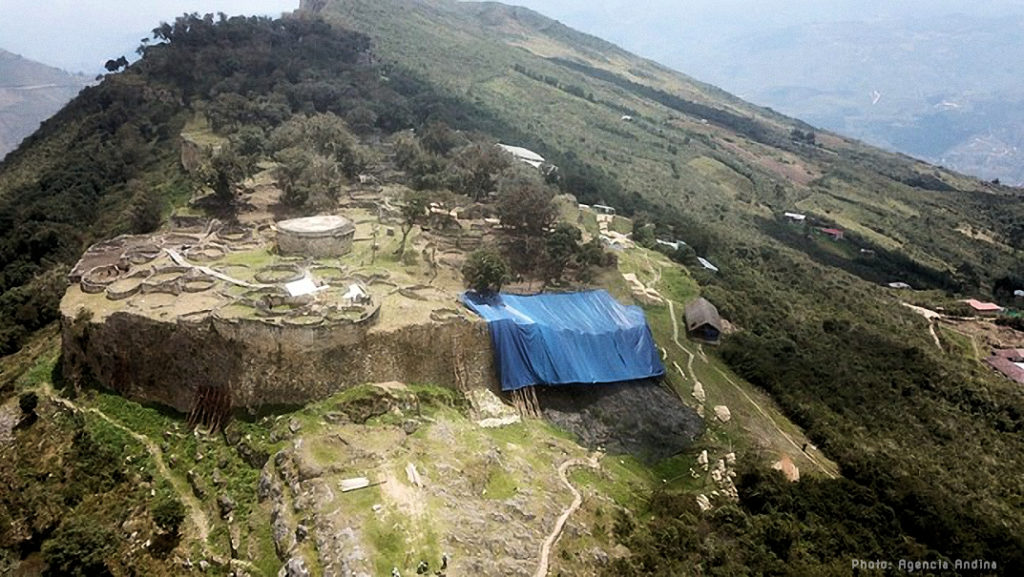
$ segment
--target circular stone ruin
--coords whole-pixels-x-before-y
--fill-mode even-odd
[[[279,254],[284,255],[308,256],[322,258],[339,257],[351,252],[355,226],[351,221],[343,217],[334,215],[322,215],[311,217],[294,219],[277,222],[277,243]]]

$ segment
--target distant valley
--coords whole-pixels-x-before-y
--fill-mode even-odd
[[[726,87],[755,102],[772,107],[822,127],[972,175],[1016,185],[1024,184],[1024,87],[1020,82],[1024,48],[1018,41],[1022,18],[993,19],[950,16],[909,22],[886,21],[830,23],[765,31],[763,35],[735,38],[708,48],[730,54],[731,65],[700,71],[700,77]]]
[[[0,49],[0,160],[26,137],[35,131],[41,122],[54,114],[77,94],[80,90],[91,82],[90,78],[83,75],[77,75],[33,61]]]
[[[600,8],[571,2],[554,7],[528,0],[519,3],[547,10],[567,23],[617,42],[632,50],[761,105],[768,106],[813,125],[974,176],[1016,186],[1024,183],[1024,138],[1024,46],[1018,40],[1024,17],[1017,8],[971,8],[969,16],[938,5],[915,11],[910,4],[884,8],[858,7],[841,2],[834,8],[764,6],[743,13],[726,7],[704,8],[699,3],[684,10],[654,2],[641,11],[630,11],[623,1],[608,0]]]

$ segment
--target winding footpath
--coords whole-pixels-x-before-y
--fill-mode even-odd
[[[770,415],[740,386],[718,367],[712,367],[740,393],[767,421],[785,439],[801,454],[805,455],[808,459],[818,467],[820,471],[830,478],[835,479],[837,475],[833,473],[812,455],[801,447],[790,435],[786,433]],[[669,306],[673,329],[673,342],[689,356],[688,369],[693,378],[695,383],[703,385],[698,379],[693,367],[695,355],[680,343],[678,339],[678,326],[672,299],[667,301]],[[701,348],[700,352],[705,362],[708,361]]]
[[[147,450],[152,458],[161,477],[170,483],[172,487],[189,511],[189,517],[196,530],[196,538],[202,542],[205,548],[209,532],[209,522],[199,502],[183,482],[172,474],[164,459],[162,450],[149,438],[123,425],[96,408],[87,408],[81,407],[66,399],[55,394],[50,386],[46,386],[42,391],[51,401],[62,405],[74,412],[84,411],[94,414],[112,426],[124,432],[142,444]]]
[[[155,464],[159,475],[167,481],[187,509],[189,518],[196,534],[192,537],[199,542],[206,557],[213,560],[217,557],[209,548],[208,539],[210,532],[210,524],[202,505],[182,480],[171,472],[164,459],[163,452],[158,445],[149,438],[125,426],[96,408],[79,406],[69,400],[59,396],[53,390],[51,385],[47,384],[40,388],[40,392],[53,402],[60,404],[74,412],[87,412],[95,415],[114,427],[129,435],[144,446]],[[258,570],[253,564],[239,559],[231,559],[226,562],[231,566],[243,567],[250,570]]]
[[[541,547],[540,558],[534,577],[544,577],[548,574],[550,553],[552,548],[559,537],[568,519],[582,504],[582,495],[568,480],[566,473],[570,467],[584,466],[596,469],[600,467],[598,457],[593,455],[587,459],[579,458],[567,460],[558,467],[558,474],[561,481],[572,493],[574,497],[571,504],[557,520],[554,528]]]
[[[923,316],[929,322],[929,331],[933,339],[935,344],[940,351],[944,352],[941,342],[935,330],[935,323],[942,318],[942,315],[932,310],[910,304],[905,302],[901,302],[902,305]]]

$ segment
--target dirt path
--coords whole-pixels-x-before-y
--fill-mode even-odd
[[[597,469],[600,465],[597,456],[592,456],[587,459],[578,458],[565,461],[558,467],[558,474],[561,481],[572,493],[574,497],[571,504],[558,519],[553,530],[541,547],[540,559],[534,577],[544,577],[548,574],[550,553],[553,546],[559,537],[568,519],[582,504],[582,495],[567,479],[566,475],[568,468],[576,466],[584,466]]]
[[[171,473],[163,458],[163,452],[151,439],[128,428],[97,409],[80,407],[68,400],[56,395],[50,386],[46,386],[42,392],[52,401],[63,405],[73,411],[84,411],[94,414],[116,428],[128,434],[142,444],[151,455],[160,475],[171,484],[174,490],[185,505],[189,512],[189,518],[197,533],[195,538],[202,542],[205,549],[209,531],[209,522],[201,505],[185,484]]]
[[[837,476],[827,468],[811,454],[803,449],[790,435],[783,431],[776,421],[740,386],[727,375],[716,367],[712,367],[740,393],[767,421],[772,427],[796,449],[799,454],[803,454],[827,476],[833,479]],[[678,339],[678,326],[674,310],[673,300],[668,300],[673,329],[673,342],[689,356],[688,365],[688,370],[696,383],[703,385],[698,379],[693,367],[695,355],[680,343]],[[702,358],[707,363],[707,359],[700,348]]]
[[[935,326],[934,322],[929,324],[929,331],[937,347],[940,351],[944,351],[943,350],[941,343],[937,334],[935,330]]]
[[[781,429],[775,420],[740,386],[734,381],[723,371],[717,367],[712,367],[728,382],[772,425],[774,429],[794,447],[797,451],[805,456],[818,467],[820,471],[830,478],[834,479],[838,477],[827,468],[810,453],[804,450],[791,436]]]
[[[938,313],[929,309],[928,309],[903,302],[901,304],[906,307],[923,316],[929,323],[929,331],[938,349],[944,352],[939,338],[935,330],[935,322],[943,317]]]
[[[98,409],[90,407],[81,407],[69,400],[59,396],[54,392],[51,385],[47,384],[40,388],[41,393],[53,402],[58,403],[74,411],[82,411],[94,414],[112,426],[124,432],[142,444],[149,453],[157,467],[158,472],[170,485],[188,511],[188,517],[196,533],[192,538],[200,543],[204,556],[212,560],[218,557],[209,547],[208,540],[210,532],[210,524],[202,505],[184,481],[174,475],[164,461],[163,452],[158,445],[148,437],[133,430],[113,419]],[[251,571],[260,571],[257,567],[246,561],[232,558],[226,561],[229,567],[241,567]]]
[[[670,316],[672,321],[673,333],[673,341],[676,346],[688,355],[687,369],[693,380],[703,388],[703,384],[699,381],[693,368],[693,362],[696,356],[680,343],[678,337],[679,332],[675,312],[673,300],[666,299],[669,306]],[[682,375],[686,380],[686,374]]]
[[[973,350],[975,359],[979,364],[983,364],[982,359],[983,358],[976,337],[972,334],[956,331],[957,332],[965,336],[970,340]]]

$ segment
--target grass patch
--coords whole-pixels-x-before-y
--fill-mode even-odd
[[[600,471],[584,467],[577,467],[570,470],[568,474],[571,483],[578,488],[588,487],[596,492],[609,498],[619,506],[634,509],[645,503],[653,481],[649,467],[631,456],[606,456],[601,462]]]
[[[499,468],[491,468],[486,485],[484,497],[493,500],[502,500],[512,498],[517,492],[518,488],[518,484],[513,476],[503,469]]]
[[[24,373],[17,379],[17,386],[22,389],[32,388],[36,388],[46,383],[51,383],[53,373],[61,354],[59,347],[48,351],[37,358],[36,362]]]

